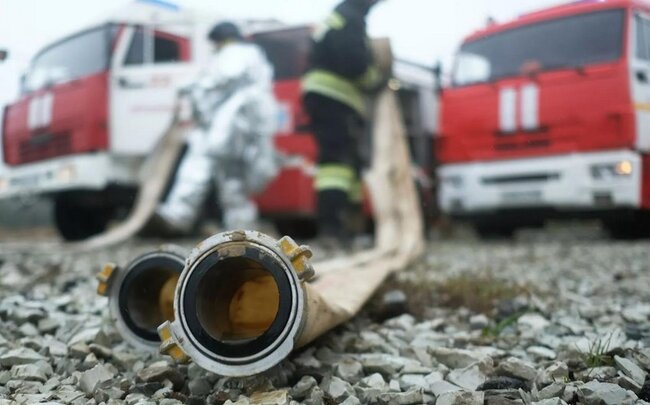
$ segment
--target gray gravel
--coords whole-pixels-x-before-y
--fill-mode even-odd
[[[596,231],[563,228],[520,234],[515,242],[481,242],[462,236],[429,242],[425,258],[391,279],[362,314],[263,375],[244,379],[223,378],[204,371],[195,365],[175,365],[165,357],[140,353],[123,342],[108,320],[107,301],[95,295],[94,275],[105,261],[125,263],[138,254],[153,249],[157,243],[141,241],[102,252],[80,255],[51,252],[47,255],[0,252],[0,396],[0,405],[41,403],[60,404],[350,404],[543,404],[643,404],[650,400],[650,381],[645,382],[650,368],[650,242],[621,243],[608,240]],[[466,307],[449,301],[444,289],[469,280],[485,280],[477,293],[469,288]],[[475,307],[472,294],[482,299],[481,307]],[[189,248],[190,241],[179,241]]]

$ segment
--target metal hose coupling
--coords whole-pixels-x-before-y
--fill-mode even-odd
[[[174,246],[163,246],[159,250],[145,254],[137,258],[124,267],[111,263],[106,264],[97,276],[99,282],[97,290],[98,294],[109,298],[109,310],[116,327],[124,339],[138,349],[150,351],[155,351],[160,345],[160,339],[157,333],[157,327],[167,320],[173,320],[173,303],[175,288],[185,263],[186,250]]]
[[[293,350],[302,331],[305,317],[305,283],[315,274],[309,259],[312,254],[308,247],[298,245],[290,238],[286,236],[279,240],[255,231],[231,231],[215,235],[200,243],[191,253],[178,283],[174,299],[174,320],[165,322],[157,329],[162,340],[160,351],[180,362],[191,360],[203,368],[220,375],[236,377],[253,375],[268,370],[282,361]]]

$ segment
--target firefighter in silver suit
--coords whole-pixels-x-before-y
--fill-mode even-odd
[[[260,48],[254,44],[244,41],[238,28],[229,21],[217,25],[211,30],[208,37],[215,45],[216,51],[210,63],[193,84],[185,89],[190,95],[195,113],[195,128],[189,137],[187,152],[183,157],[170,192],[165,200],[156,211],[155,220],[164,223],[164,228],[180,234],[190,232],[195,226],[210,190],[211,182],[215,181],[225,229],[255,229],[258,213],[257,207],[251,197],[262,190],[276,176],[279,169],[279,160],[273,145],[273,135],[276,129],[276,102],[273,95],[273,69]]]

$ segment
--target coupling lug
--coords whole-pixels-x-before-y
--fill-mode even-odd
[[[309,246],[303,245],[298,245],[290,236],[285,236],[279,240],[278,244],[283,253],[289,258],[298,277],[301,281],[308,281],[315,276],[315,271],[309,259],[313,256],[313,254]]]
[[[107,296],[110,284],[114,274],[118,266],[113,263],[108,263],[103,266],[101,271],[96,275],[96,279],[98,280],[97,293],[102,296]]]
[[[190,362],[190,358],[187,355],[177,343],[172,331],[172,326],[169,321],[165,321],[163,324],[158,327],[158,333],[160,337],[162,342],[160,348],[160,353],[163,354],[168,355],[173,358],[176,362],[181,363],[186,363]]]

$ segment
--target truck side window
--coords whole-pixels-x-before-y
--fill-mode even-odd
[[[176,41],[172,39],[164,38],[156,34],[154,42],[154,63],[166,63],[177,62],[181,60],[180,53],[180,44]]]
[[[650,20],[647,19],[637,14],[636,19],[636,37],[637,45],[636,54],[637,58],[650,61]]]
[[[134,32],[124,64],[127,65],[143,65],[145,60],[144,55],[144,34],[142,29],[138,29]]]
[[[153,41],[146,41],[145,35],[149,34],[139,27],[134,33],[125,59],[124,64],[128,66],[135,65],[141,65],[152,62],[156,64],[161,63],[171,63],[189,60],[189,41],[185,38],[164,32],[160,31],[155,31]],[[147,52],[147,48],[153,44],[153,53]],[[153,61],[149,62],[146,55],[153,55]]]

